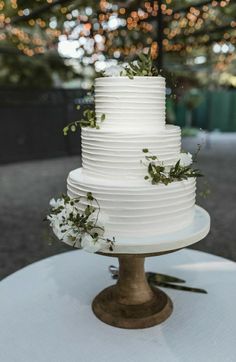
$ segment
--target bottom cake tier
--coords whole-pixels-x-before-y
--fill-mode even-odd
[[[72,198],[81,197],[81,209],[87,204],[86,194],[90,191],[100,204],[101,213],[106,221],[105,228],[105,235],[110,238],[129,237],[141,237],[158,235],[180,230],[191,224],[194,216],[195,207],[196,181],[193,177],[186,180],[173,182],[167,185],[162,184],[154,185],[145,180],[111,180],[98,178],[87,175],[83,169],[79,168],[70,172],[67,182],[68,195]]]

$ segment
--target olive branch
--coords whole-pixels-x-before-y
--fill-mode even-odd
[[[81,246],[81,243],[83,238],[86,234],[90,235],[95,244],[98,240],[102,240],[109,244],[109,251],[113,251],[114,244],[115,242],[115,238],[110,239],[102,237],[105,231],[104,226],[99,224],[98,222],[100,210],[100,206],[98,201],[92,194],[91,192],[88,192],[86,196],[88,203],[83,212],[81,212],[78,207],[81,201],[82,197],[75,198],[71,198],[63,193],[61,197],[58,201],[60,205],[55,207],[51,207],[50,214],[44,219],[51,221],[56,216],[60,222],[59,226],[60,230],[63,235],[68,237],[74,244],[71,246],[75,247],[78,240]],[[69,207],[70,207],[70,211],[68,216],[63,215],[59,215]],[[97,207],[92,206],[94,201]],[[94,221],[90,216],[95,216]],[[68,229],[68,224],[70,226]]]
[[[156,76],[158,75],[158,71],[156,67],[154,66],[153,61],[151,55],[151,48],[148,53],[149,54],[144,54],[142,53],[138,55],[138,60],[133,62],[133,61],[128,63],[128,64],[121,73],[121,77],[123,75],[127,76],[131,79],[132,79],[136,76]]]
[[[95,110],[90,109],[86,109],[83,113],[83,118],[79,120],[70,123],[65,127],[63,129],[63,133],[66,137],[67,136],[69,131],[74,132],[76,132],[79,126],[80,127],[88,127],[98,129],[100,129],[101,123],[104,122],[105,118],[106,118],[105,114],[102,114],[99,119],[96,115],[96,114]],[[80,109],[80,106],[78,106],[77,109]]]
[[[143,178],[146,180],[150,180],[153,185],[161,183],[167,185],[172,182],[186,180],[191,177],[202,177],[200,170],[194,168],[190,165],[186,166],[181,166],[179,159],[175,165],[171,166],[168,170],[164,165],[164,164],[158,161],[158,157],[149,152],[150,151],[146,148],[141,151],[146,154],[145,159],[149,162],[144,164],[147,168],[148,174]],[[143,161],[140,162],[143,163]]]

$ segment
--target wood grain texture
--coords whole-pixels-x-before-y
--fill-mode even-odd
[[[168,296],[162,291],[156,288],[151,288],[148,283],[145,275],[144,266],[144,257],[129,255],[124,255],[119,257],[119,278],[116,285],[107,288],[97,295],[92,304],[92,308],[94,313],[99,319],[108,324],[117,327],[131,329],[147,328],[163,322],[169,317],[173,309],[172,303]]]

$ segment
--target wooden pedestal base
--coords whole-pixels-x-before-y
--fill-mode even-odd
[[[172,302],[164,292],[156,288],[150,288],[145,275],[144,266],[145,259],[143,256],[131,255],[119,255],[119,278],[117,284],[107,288],[97,295],[93,302],[92,307],[93,311],[98,318],[108,324],[117,327],[129,329],[147,328],[158,324],[166,320],[172,312],[173,308]]]

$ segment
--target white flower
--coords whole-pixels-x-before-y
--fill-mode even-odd
[[[49,203],[52,208],[57,208],[61,206],[65,207],[63,206],[65,206],[64,199],[60,199],[56,200],[53,198],[52,198]]]
[[[82,235],[81,247],[84,248],[82,249],[88,252],[94,253],[101,249],[104,246],[105,242],[104,240],[100,239],[93,239],[90,235],[86,233],[83,237]]]
[[[86,228],[87,225],[78,225],[75,221],[78,214],[81,214],[81,210],[77,207],[76,202],[71,202],[64,199],[57,199],[59,200],[51,199],[50,204],[52,209],[52,213],[47,216],[53,231],[56,237],[60,240],[72,246],[77,247],[81,247],[86,251],[91,252],[95,252],[105,246],[107,240],[103,240],[104,230],[105,232],[104,225],[107,221],[107,219],[98,209],[91,213],[86,221],[89,226],[88,231]]]
[[[62,210],[56,214],[51,214],[46,217],[50,221],[50,225],[56,237],[60,240],[72,246],[75,244],[76,239],[78,236],[78,230],[77,230],[73,227],[73,223],[69,220],[69,216],[73,211],[75,214],[76,210],[73,207],[73,206],[67,203],[65,205],[64,199],[58,199],[56,202],[53,198],[50,202],[50,204],[52,208],[56,209],[61,206],[63,206]]]
[[[61,213],[62,213],[62,214],[67,220],[70,216],[70,214],[73,214],[73,217],[74,215],[75,217],[78,212],[77,208],[75,208],[77,207],[68,203],[66,205],[65,203],[65,208],[63,209]]]
[[[121,72],[125,70],[124,69],[122,66],[118,65],[114,65],[109,67],[104,71],[104,75],[109,77],[116,76],[120,76]]]
[[[183,167],[188,166],[191,164],[192,164],[192,156],[189,152],[187,153],[180,153],[180,159],[179,157],[180,165],[181,166]]]
[[[63,232],[60,230],[64,229],[61,227],[61,221],[57,216],[59,215],[51,215],[53,216],[48,216],[48,220],[50,220],[50,225],[52,228],[54,233],[59,240],[62,240],[63,238]]]
[[[138,66],[138,61],[136,60],[133,61],[129,63],[126,63],[126,68],[132,69],[131,66],[131,65],[136,66]]]
[[[68,243],[71,239],[72,235],[74,238],[75,234],[75,233],[70,223],[61,217],[61,213],[60,213],[56,215],[50,215],[46,218],[50,221],[50,226],[51,226],[53,231],[55,235],[59,240],[64,241]]]

